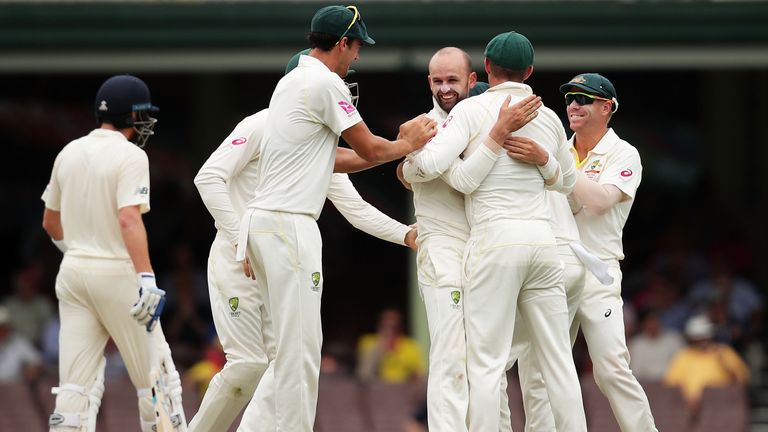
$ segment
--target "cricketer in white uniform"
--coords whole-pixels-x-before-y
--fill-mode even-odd
[[[530,330],[532,342],[546,383],[558,431],[586,431],[586,424],[578,379],[572,357],[568,328],[568,313],[562,274],[563,270],[550,224],[550,216],[545,195],[545,178],[534,165],[507,158],[498,158],[490,172],[477,189],[465,198],[471,231],[464,262],[465,290],[464,312],[467,341],[467,368],[469,383],[469,430],[486,432],[502,428],[500,414],[502,377],[510,357],[515,318],[518,307]],[[486,93],[463,101],[454,107],[443,131],[412,159],[426,178],[443,173],[462,152],[468,159],[487,137],[501,143],[509,131],[497,129],[492,116],[508,100],[516,101],[531,94],[531,88],[521,83],[532,73],[533,49],[527,38],[514,32],[497,35],[485,49],[485,63],[491,87]],[[542,107],[538,116],[514,134],[533,138],[554,155],[565,138],[565,133],[557,116],[549,109]]]
[[[466,348],[462,302],[463,291],[461,266],[469,230],[464,204],[464,195],[438,178],[423,183],[417,177],[411,185],[417,222],[419,228],[417,260],[419,288],[425,305],[430,335],[429,369],[427,390],[428,422],[431,431],[461,432],[467,430],[466,423],[468,404],[468,387],[466,375]],[[437,51],[430,60],[428,77],[433,97],[433,108],[427,115],[440,124],[444,123],[451,109],[460,101],[467,98],[476,82],[476,75],[471,68],[471,61],[467,53],[455,47],[446,47]],[[490,165],[498,155],[489,150]],[[408,158],[415,156],[418,152],[408,154]],[[524,106],[527,111],[535,109]]]
[[[218,335],[227,357],[227,362],[222,370],[214,376],[197,413],[190,423],[190,432],[226,430],[243,408],[251,399],[270,360],[274,358],[274,337],[269,318],[269,311],[256,282],[244,275],[242,265],[235,259],[239,222],[258,180],[259,146],[266,126],[267,110],[263,110],[242,120],[211,155],[198,172],[195,183],[206,206],[214,218],[217,231],[208,259],[208,282],[212,312]],[[333,174],[327,196],[340,212],[353,226],[379,238],[402,245],[411,228],[393,220],[363,200],[357,192],[346,174]],[[255,419],[265,431],[264,414]],[[299,55],[289,65],[287,72],[295,68]],[[244,424],[251,416],[244,416]]]
[[[104,82],[97,93],[95,108],[100,127],[66,145],[57,156],[49,182],[42,196],[45,206],[43,227],[65,253],[55,282],[61,322],[60,335],[59,387],[53,390],[57,393],[55,410],[49,421],[51,431],[94,431],[104,386],[104,349],[109,337],[114,340],[137,392],[142,432],[150,432],[156,423],[151,397],[149,345],[151,336],[166,358],[166,364],[172,366],[169,349],[159,326],[155,326],[161,310],[158,306],[163,299],[164,291],[157,289],[148,253],[146,233],[141,215],[149,210],[149,168],[146,153],[141,149],[150,135],[155,121],[148,113],[157,109],[151,103],[149,90],[144,82],[130,75],[117,75]],[[173,368],[175,403],[181,406],[181,387],[178,375]],[[136,289],[140,288],[140,301],[136,302]]]
[[[269,105],[267,123],[261,145],[257,185],[241,222],[238,238],[238,260],[243,260],[247,251],[262,297],[268,304],[275,334],[276,357],[273,361],[275,394],[274,398],[276,429],[280,431],[311,431],[314,423],[322,339],[320,304],[323,286],[321,254],[322,244],[316,222],[327,194],[333,170],[338,140],[340,136],[363,158],[370,161],[383,162],[399,158],[421,146],[435,134],[434,121],[419,117],[404,124],[400,129],[402,140],[390,141],[371,134],[351,100],[350,92],[341,77],[345,76],[352,61],[358,58],[361,43],[373,44],[356,7],[327,6],[318,10],[312,20],[309,38],[312,49],[309,55],[300,57],[298,66],[278,82]]]
[[[637,432],[657,431],[646,395],[629,368],[629,353],[626,345],[621,292],[622,275],[619,263],[623,258],[622,232],[634,200],[642,175],[641,159],[637,150],[619,137],[607,124],[618,107],[616,90],[609,80],[596,73],[579,74],[559,88],[565,94],[569,124],[574,133],[570,141],[578,172],[577,183],[569,198],[582,241],[586,247],[609,265],[609,271],[614,280],[612,284],[602,285],[591,272],[587,274],[582,300],[573,325],[580,326],[585,338],[593,365],[593,375],[598,386],[608,399],[621,430]]]

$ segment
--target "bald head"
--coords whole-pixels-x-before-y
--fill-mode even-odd
[[[460,101],[467,97],[471,88],[475,85],[477,78],[471,67],[471,58],[465,51],[455,47],[445,47],[437,51],[432,57],[429,63],[429,80],[431,91],[438,104],[444,111],[449,112]]]

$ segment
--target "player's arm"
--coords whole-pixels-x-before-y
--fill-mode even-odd
[[[118,214],[118,219],[122,237],[129,255],[137,273],[153,273],[149,257],[147,236],[139,205],[131,205],[119,209]]]
[[[424,146],[436,133],[436,123],[424,115],[422,115],[403,123],[400,127],[399,138],[393,141],[374,135],[363,121],[358,122],[342,132],[341,136],[361,158],[367,161],[382,163],[397,159]]]
[[[371,162],[364,159],[357,154],[354,150],[342,147],[337,147],[334,169],[334,173],[353,173],[365,170],[381,164],[380,162]]]
[[[263,111],[241,122],[208,158],[195,177],[194,182],[204,204],[222,232],[233,245],[237,244],[240,221],[240,217],[236,212],[232,203],[227,185],[247,164],[257,160],[260,154],[259,145],[266,119],[266,111]]]
[[[575,213],[583,207],[598,215],[603,214],[620,202],[632,199],[640,182],[642,168],[639,157],[636,153],[611,161],[611,166],[602,172],[599,182],[593,181],[586,177],[585,173],[578,171],[576,177],[576,183],[572,193],[572,207],[577,206]]]
[[[519,136],[508,136],[505,140],[503,145],[507,152],[508,156],[522,162],[534,165],[538,168],[549,190],[562,190],[563,179],[559,161],[549,151],[534,140],[527,137]],[[570,190],[566,191],[563,190],[564,194],[570,192]]]
[[[341,174],[334,174],[330,184],[327,196],[346,220],[356,228],[368,234],[383,240],[402,245],[407,245],[407,236],[414,229],[396,221],[383,213],[364,200],[355,188],[347,175]]]
[[[63,227],[61,221],[61,215],[59,211],[53,210],[46,207],[44,210],[43,219],[43,228],[50,237],[55,246],[62,252],[66,252],[67,248],[64,238]]]

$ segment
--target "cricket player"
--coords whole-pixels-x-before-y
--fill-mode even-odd
[[[243,274],[242,264],[236,261],[235,256],[239,222],[258,180],[259,145],[266,126],[267,110],[263,110],[242,120],[205,162],[195,178],[195,183],[206,206],[214,218],[217,230],[208,261],[208,281],[211,306],[218,335],[227,356],[227,362],[222,370],[214,376],[197,413],[190,423],[190,432],[226,430],[242,409],[251,399],[270,361],[275,357],[273,332],[267,306],[255,281]],[[409,243],[415,249],[415,230],[391,219],[363,200],[357,192],[346,174],[333,174],[328,192],[328,198],[352,225],[376,237],[402,245]],[[306,50],[292,57],[286,69],[286,74],[298,65],[299,56],[310,52]],[[265,417],[274,415],[261,411],[256,420],[265,427]],[[355,153],[348,149],[338,148],[339,153],[351,153]]]
[[[582,300],[577,312],[574,325],[582,329],[593,365],[593,373],[597,385],[608,399],[621,430],[637,432],[657,431],[646,395],[629,368],[629,355],[625,338],[621,291],[622,274],[619,263],[623,258],[622,231],[633,203],[642,175],[641,159],[637,150],[618,136],[607,124],[618,108],[617,94],[614,86],[607,78],[595,73],[584,73],[576,76],[559,88],[565,95],[569,125],[574,134],[569,141],[578,172],[576,185],[569,199],[583,244],[599,258],[609,264],[609,272],[615,281],[605,286],[591,273],[587,274]]]
[[[415,213],[419,229],[417,261],[419,288],[425,305],[430,335],[429,369],[427,391],[427,403],[428,423],[431,431],[461,432],[467,430],[468,388],[466,373],[466,349],[462,300],[463,293],[461,267],[464,251],[470,231],[464,208],[464,195],[451,187],[441,177],[429,181],[412,183]],[[439,123],[445,123],[453,106],[468,96],[476,84],[476,74],[472,69],[470,56],[460,48],[446,47],[437,51],[430,60],[428,80],[433,97],[433,108],[427,115]],[[516,129],[535,116],[535,111],[540,105],[540,98],[532,95],[516,107]],[[480,150],[488,154],[484,158],[489,169],[497,157],[498,146]],[[408,158],[414,157],[418,152],[408,154]],[[402,177],[402,162],[399,166],[399,173]]]
[[[60,339],[59,387],[53,389],[57,395],[55,409],[49,420],[50,431],[94,431],[104,386],[104,349],[109,337],[114,340],[137,392],[141,431],[151,432],[155,424],[155,414],[151,397],[149,346],[151,337],[170,367],[171,389],[175,406],[181,407],[181,384],[170,357],[170,350],[157,323],[165,292],[157,288],[148,252],[147,236],[141,215],[149,210],[149,168],[146,153],[141,149],[151,135],[156,120],[149,115],[158,109],[152,105],[148,86],[139,78],[128,75],[117,75],[106,80],[96,94],[95,111],[99,127],[86,136],[70,142],[57,155],[49,182],[42,196],[45,206],[42,226],[65,255],[55,282],[61,320]],[[179,431],[186,427],[182,413],[175,413],[182,421]]]
[[[579,384],[570,349],[567,306],[562,274],[563,270],[550,224],[550,216],[545,194],[545,179],[551,179],[531,164],[508,158],[497,158],[487,177],[466,198],[470,235],[464,261],[465,283],[464,311],[467,346],[467,371],[469,382],[469,404],[468,425],[470,431],[488,431],[501,429],[500,413],[502,377],[510,356],[518,305],[527,325],[552,405],[558,431],[586,431],[586,425]],[[444,173],[462,152],[469,159],[487,138],[501,144],[510,131],[487,115],[512,101],[517,101],[533,92],[523,82],[533,71],[533,48],[527,38],[517,32],[499,34],[490,41],[485,50],[485,66],[491,88],[482,95],[464,100],[453,109],[444,129],[412,161],[425,179]],[[549,109],[542,107],[538,116],[514,134],[533,138],[553,156],[565,140],[565,133],[557,116]],[[572,184],[573,173],[561,171],[564,185]]]
[[[263,298],[268,302],[275,335],[274,384],[276,430],[295,431],[311,431],[314,423],[322,339],[320,304],[323,287],[321,254],[322,244],[316,222],[326,198],[333,170],[338,140],[340,136],[366,161],[384,162],[396,159],[424,145],[436,132],[435,122],[422,116],[402,124],[399,140],[391,141],[372,135],[352,102],[349,90],[342,80],[352,62],[357,59],[362,44],[374,45],[357,7],[327,6],[317,11],[312,20],[308,38],[312,49],[309,54],[300,57],[298,66],[279,81],[270,102],[264,135],[261,143],[257,185],[240,224],[237,259],[243,261],[247,253]]]

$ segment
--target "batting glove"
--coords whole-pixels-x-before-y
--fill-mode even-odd
[[[165,302],[165,291],[157,288],[154,273],[143,272],[138,274],[139,292],[139,298],[130,311],[131,316],[141,324],[146,326],[147,331],[151,331],[154,327],[162,312]]]

